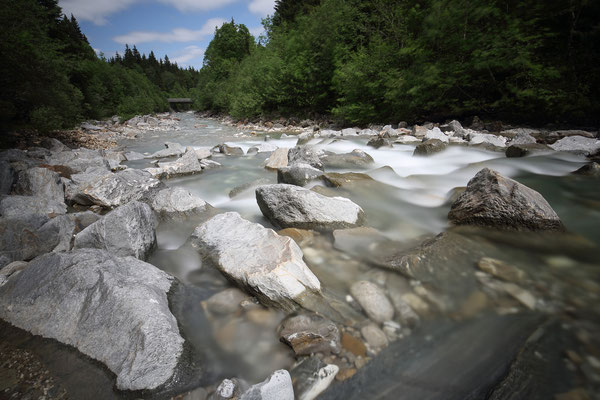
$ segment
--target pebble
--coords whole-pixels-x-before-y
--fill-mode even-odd
[[[361,328],[361,333],[363,337],[369,346],[374,349],[382,348],[388,346],[388,339],[385,333],[376,325],[371,323]]]
[[[358,281],[353,284],[350,289],[350,293],[358,302],[366,313],[373,321],[382,323],[382,322],[393,319],[394,314],[394,310],[393,306],[388,298],[380,287],[373,283],[368,281]]]
[[[347,333],[343,333],[341,339],[341,343],[343,348],[347,350],[353,354],[357,356],[364,357],[366,356],[366,348],[363,342],[359,339]]]

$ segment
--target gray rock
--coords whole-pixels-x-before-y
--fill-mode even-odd
[[[69,168],[76,172],[85,172],[88,168],[95,167],[102,168],[110,171],[110,166],[107,160],[101,155],[99,151],[80,148],[80,149],[55,153],[47,159],[47,164],[64,166]]]
[[[123,166],[121,164],[122,161],[126,161],[126,158],[123,152],[119,151],[109,150],[104,150],[100,153],[102,153],[103,157],[107,160],[111,170],[114,171],[127,168]]]
[[[410,143],[421,142],[421,139],[418,139],[417,137],[410,135],[405,135],[398,137],[394,142],[394,143],[403,144]]]
[[[226,144],[221,144],[217,146],[216,146],[211,150],[214,152],[219,153],[230,156],[239,156],[244,155],[244,151],[239,147],[233,147]]]
[[[425,137],[426,140],[435,139],[439,140],[445,143],[449,143],[449,137],[437,127],[434,128],[429,130],[426,132]]]
[[[527,131],[526,130],[524,131],[518,131],[515,136],[510,140],[509,144],[510,146],[515,145],[532,144],[536,143],[536,139]]]
[[[144,155],[138,152],[132,151],[130,152],[125,153],[125,157],[127,161],[134,161],[144,159],[145,157]]]
[[[358,130],[354,128],[346,128],[341,131],[341,135],[343,136],[347,136],[354,137],[358,136]]]
[[[448,217],[454,225],[477,225],[508,229],[525,230],[564,230],[564,226],[554,211],[544,198],[537,192],[530,188],[485,167],[474,176],[469,182],[465,191],[452,205]]]
[[[305,145],[301,146],[297,146],[293,148],[289,149],[288,156],[288,164],[292,165],[296,163],[308,164],[317,169],[323,170],[323,164],[319,157],[319,153],[313,146],[309,145]]]
[[[167,297],[173,278],[151,265],[131,257],[120,258],[104,250],[85,249],[66,253],[52,253],[37,258],[23,271],[11,277],[0,289],[0,317],[14,325],[29,332],[73,346],[86,355],[105,364],[117,377],[117,388],[124,390],[139,390],[154,389],[168,382],[174,375],[179,358],[183,350],[183,340],[179,333],[176,319],[170,312]]]
[[[505,153],[507,157],[511,158],[522,157],[533,154],[541,154],[555,151],[550,147],[544,144],[532,143],[527,143],[525,144],[512,144],[507,148]]]
[[[373,158],[367,153],[359,149],[355,149],[352,152],[344,154],[338,154],[329,152],[325,152],[320,158],[325,168],[353,168],[355,167],[366,168],[373,164],[374,162]]]
[[[220,167],[222,165],[221,164],[213,160],[205,159],[203,159],[199,161],[201,166],[203,170],[206,170]]]
[[[289,317],[282,322],[279,329],[279,333],[280,341],[290,346],[294,351],[297,356],[308,355],[319,352],[326,353],[333,353],[337,354],[341,351],[340,334],[338,327],[331,321],[316,314],[302,314]]]
[[[429,139],[424,142],[417,145],[412,155],[426,156],[434,154],[442,151],[446,149],[448,145],[444,142],[440,140],[436,139]]]
[[[394,315],[394,308],[390,301],[381,288],[377,285],[368,281],[357,281],[350,288],[350,293],[357,301],[361,306],[369,318],[376,322],[382,323],[392,319]]]
[[[383,137],[378,136],[369,140],[366,145],[369,146],[376,148],[374,149],[378,149],[385,146],[387,147],[391,147],[392,145],[390,140]]]
[[[332,382],[339,371],[339,367],[334,364],[327,365],[317,357],[313,356],[305,359],[291,370],[292,381],[294,382],[294,392],[298,400],[313,400],[329,387]]]
[[[469,145],[478,145],[485,144],[489,145],[502,148],[506,147],[506,137],[494,135],[492,134],[477,133],[469,135]]]
[[[240,400],[294,400],[294,392],[291,378],[289,372],[285,370],[276,371],[264,381],[258,384],[254,385],[240,397]]]
[[[516,314],[507,316],[490,315],[485,318],[456,322],[438,320],[402,340],[393,343],[352,377],[338,385],[333,385],[318,398],[322,400],[356,400],[368,398],[387,400],[412,400],[416,399],[445,400],[485,399],[498,383],[504,380],[515,359],[530,342],[545,332],[536,330],[540,324],[540,316],[533,314]],[[494,397],[494,399],[524,398],[522,393],[528,393],[525,398],[546,399],[554,397],[546,389],[541,396],[532,396],[544,385],[533,379],[527,368],[518,368],[515,375],[537,387],[522,391],[515,391],[513,395]],[[545,356],[534,356],[532,352],[527,355],[528,360],[539,359],[541,364],[550,365]],[[553,379],[561,381],[566,376],[558,374]],[[515,380],[510,378],[506,383],[509,388]],[[553,336],[551,331],[543,336]]]
[[[11,195],[3,198],[0,202],[0,215],[7,217],[24,215],[29,214],[38,214],[50,216],[65,214],[67,210],[66,206],[64,202],[48,198],[35,196],[29,196]]]
[[[134,201],[115,209],[96,222],[86,228],[75,236],[74,249],[87,248],[94,248],[107,250],[113,255],[122,257],[131,256],[144,260],[156,243],[156,235],[155,231],[157,223],[151,208],[145,203]]]
[[[162,169],[164,177],[170,177],[194,174],[202,172],[202,167],[198,160],[195,152],[186,152],[182,157],[175,161],[169,162],[159,162],[158,167]]]
[[[274,170],[288,166],[288,158],[289,148],[280,148],[275,150],[265,162],[265,168],[269,169]]]
[[[466,130],[463,128],[459,121],[455,120],[452,120],[452,121],[446,124],[439,126],[441,131],[456,137],[465,138],[467,134]]]
[[[213,209],[208,203],[196,196],[195,196],[185,189],[180,187],[162,189],[152,198],[150,205],[161,219],[168,219],[172,218],[179,219],[185,219],[194,215],[199,215]]]
[[[309,142],[314,136],[314,132],[312,131],[308,131],[310,132],[304,132],[299,135],[298,134],[298,138],[297,145],[303,145]]]
[[[95,125],[92,124],[88,122],[85,122],[81,124],[81,128],[85,130],[94,131],[101,131],[103,128],[99,126]]]
[[[278,169],[277,174],[277,179],[278,183],[285,183],[293,185],[302,186],[313,180],[318,179],[323,175],[323,171],[315,168],[310,165],[302,163],[295,163],[292,165]]]
[[[12,276],[17,274],[24,270],[30,263],[23,261],[15,261],[3,267],[0,267],[0,287],[4,285],[8,280]]]
[[[343,187],[352,185],[356,183],[364,183],[368,181],[374,181],[369,175],[362,173],[349,172],[345,173],[339,173],[331,172],[323,174],[322,178],[324,182],[327,186],[334,187]]]
[[[361,328],[361,334],[369,346],[373,349],[380,349],[386,347],[388,344],[388,339],[385,333],[376,325],[372,323],[369,323]]]
[[[206,308],[213,314],[223,315],[232,314],[238,310],[242,301],[248,299],[248,295],[236,288],[229,288],[215,294],[206,300]]]
[[[64,186],[58,173],[49,170],[45,168],[32,168],[26,171],[22,171],[19,176],[15,189],[16,194],[31,196],[37,196],[55,200],[59,202],[64,202],[65,196]]]
[[[308,268],[304,262],[302,252],[296,243],[289,237],[280,236],[270,229],[265,228],[258,224],[247,221],[234,212],[230,212],[213,217],[196,228],[190,239],[190,243],[205,258],[212,262],[222,273],[242,287],[247,289],[267,304],[273,304],[288,310],[294,310],[300,297],[307,292],[320,292],[320,282]]]
[[[48,149],[53,152],[59,152],[71,150],[68,147],[58,140],[54,138],[43,138],[41,143],[43,147],[47,148]]]
[[[118,206],[134,200],[139,200],[148,195],[150,191],[160,189],[163,185],[160,181],[152,177],[151,174],[145,171],[134,169],[128,169],[117,173],[101,176],[97,176],[70,189],[70,196],[72,201],[82,205],[91,205],[95,204],[104,207],[110,208]]]
[[[10,194],[15,178],[15,172],[9,163],[5,161],[0,161],[0,195]]]
[[[243,393],[249,389],[249,385],[244,381],[236,378],[230,379],[224,379],[217,387],[214,393],[210,396],[208,400],[237,400]]]
[[[169,142],[165,142],[165,149],[158,151],[144,158],[164,158],[169,157],[180,156],[185,153],[185,148],[181,144],[177,143]]]
[[[600,150],[600,140],[585,137],[581,136],[570,136],[559,140],[554,143],[550,147],[557,151],[573,152],[579,154],[588,155]]]
[[[209,148],[202,148],[196,149],[189,147],[186,150],[186,152],[190,152],[190,151],[195,153],[198,160],[206,159],[211,157],[212,153]]]
[[[273,223],[283,228],[290,228],[310,229],[322,231],[331,231],[336,229],[356,227],[362,225],[365,218],[363,210],[349,199],[338,197],[327,197],[310,190],[287,184],[264,185],[256,189],[256,198],[262,213]]]
[[[50,220],[46,215],[25,214],[11,217],[6,217],[0,218],[0,259],[5,261],[0,262],[0,267],[13,261],[29,260],[39,255],[52,251],[58,243],[58,239],[52,235],[48,236],[47,232],[39,233],[40,228]]]

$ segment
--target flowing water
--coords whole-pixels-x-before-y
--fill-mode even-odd
[[[414,145],[395,145],[391,148],[374,149],[366,145],[367,137],[342,140],[314,139],[309,143],[333,153],[348,153],[357,148],[371,155],[375,162],[367,168],[340,169],[335,172],[363,172],[374,180],[338,188],[318,188],[323,193],[348,197],[363,208],[367,217],[366,225],[380,231],[377,240],[387,240],[397,247],[409,247],[450,228],[447,217],[455,190],[464,187],[481,168],[489,167],[540,192],[556,211],[571,234],[563,237],[533,234],[510,234],[494,232],[468,233],[491,246],[495,255],[527,272],[535,284],[530,290],[538,299],[538,310],[562,316],[565,308],[571,307],[570,321],[586,326],[590,335],[599,334],[597,302],[600,295],[600,267],[598,263],[600,239],[600,186],[594,179],[569,174],[586,163],[583,157],[560,153],[509,159],[503,153],[462,146],[451,146],[443,152],[427,157],[413,157]],[[258,382],[280,367],[288,369],[295,363],[291,350],[279,342],[275,329],[286,314],[280,311],[258,307],[228,316],[204,316],[202,300],[231,285],[214,269],[203,265],[199,255],[185,244],[187,239],[201,220],[192,219],[184,223],[161,223],[157,229],[158,245],[148,261],[175,276],[186,285],[199,290],[195,301],[181,301],[177,306],[182,329],[193,346],[211,349],[210,361],[217,377],[240,377],[250,382]],[[185,188],[221,211],[236,211],[247,219],[275,229],[262,215],[255,200],[254,189],[261,184],[277,182],[276,172],[265,169],[262,165],[269,154],[259,153],[252,155],[236,156],[212,155],[222,166],[200,174],[165,180],[168,186]],[[407,281],[395,272],[374,267],[368,260],[373,255],[369,243],[358,243],[352,250],[335,247],[331,235],[318,235],[301,246],[308,264],[332,298],[347,302],[348,287],[357,280],[366,279],[380,283],[391,293],[397,285],[406,287]],[[179,132],[141,132],[136,139],[123,140],[120,144],[123,150],[150,154],[163,148],[167,141],[197,148],[211,148],[220,143],[241,147],[244,151],[266,140],[279,147],[294,147],[296,137],[244,131],[182,112]],[[474,306],[478,313],[481,309],[511,312],[522,306],[518,301],[497,298],[482,289],[492,300]],[[419,283],[410,282],[414,290],[428,300],[437,315],[445,313],[444,298],[429,294]],[[467,302],[453,318],[470,318],[474,313]],[[152,166],[150,159],[125,163],[132,169]],[[403,329],[398,337],[409,335],[411,330]]]

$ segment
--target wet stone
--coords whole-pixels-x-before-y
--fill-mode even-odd
[[[493,258],[485,257],[480,259],[477,265],[479,269],[490,274],[491,275],[500,279],[510,282],[514,282],[518,283],[523,281],[526,277],[526,274],[521,270],[511,265],[507,264],[500,260],[495,259]]]
[[[341,337],[341,343],[343,348],[356,356],[365,357],[366,355],[366,348],[363,342],[359,339],[350,334],[344,332]]]
[[[288,344],[294,351],[297,356],[302,355],[308,355],[319,352],[326,353],[339,353],[341,348],[340,345],[340,333],[337,327],[333,322],[315,314],[301,314],[285,319],[281,324],[279,332],[280,340],[284,343]]]
[[[393,306],[384,292],[378,285],[368,281],[359,281],[351,285],[350,293],[358,302],[366,313],[373,321],[382,323],[382,322],[393,319],[394,314],[394,310]]]
[[[361,328],[361,332],[362,336],[370,347],[373,349],[379,349],[388,346],[388,339],[386,335],[377,325],[373,324],[369,324]]]
[[[333,364],[327,364],[316,357],[309,357],[304,360],[293,368],[290,372],[294,388],[295,395],[298,400],[313,400],[320,394],[327,389],[332,382],[339,371],[339,367]]]
[[[215,294],[206,300],[206,308],[212,313],[220,315],[224,315],[233,313],[240,309],[240,303],[244,300],[248,298],[248,295],[236,288],[229,288]]]

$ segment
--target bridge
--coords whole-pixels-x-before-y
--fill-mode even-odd
[[[175,110],[179,109],[183,104],[184,108],[187,104],[187,107],[191,107],[192,103],[193,105],[193,100],[190,98],[168,98],[167,100],[171,109]]]

